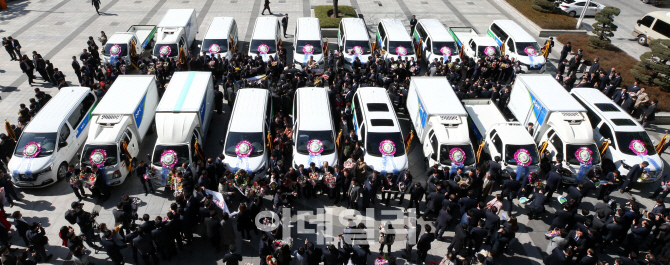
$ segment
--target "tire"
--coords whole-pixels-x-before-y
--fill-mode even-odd
[[[642,0],[642,1],[644,4],[648,4],[649,2],[649,0]]]
[[[647,39],[646,35],[640,35],[637,37],[637,41],[639,45],[646,46],[647,44]]]
[[[64,162],[60,164],[57,170],[57,181],[63,180],[65,177],[67,170],[68,163]]]
[[[154,120],[147,133],[151,135],[155,134],[156,132],[156,124],[155,120]]]
[[[568,16],[572,17],[576,17],[576,12],[574,11],[570,11],[568,14]]]

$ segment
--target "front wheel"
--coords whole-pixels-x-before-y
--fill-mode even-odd
[[[570,11],[568,14],[568,16],[572,17],[576,17],[576,12],[574,11]]]
[[[65,162],[64,162],[60,164],[57,170],[57,181],[63,180],[64,179],[67,172],[67,168],[68,164]]]
[[[637,41],[639,45],[646,46],[647,44],[647,37],[644,35],[639,35],[637,39]]]

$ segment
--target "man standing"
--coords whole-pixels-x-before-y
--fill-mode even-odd
[[[665,199],[670,191],[670,173],[667,173],[660,178],[660,182],[661,182],[659,186],[649,198],[654,199]]]
[[[635,165],[630,169],[628,175],[627,173],[627,178],[622,185],[621,190],[620,188],[620,193],[628,192],[630,195],[630,191],[635,183],[637,183],[638,178],[640,177],[643,171],[649,164],[647,161],[643,161],[642,163]]]
[[[431,249],[431,244],[435,239],[435,234],[431,233],[431,227],[430,225],[426,225],[424,229],[425,233],[422,235],[417,243],[416,248],[417,246],[417,252],[419,259],[419,263],[422,264],[425,260],[427,256],[427,252]]]
[[[655,99],[651,101],[651,105],[647,108],[643,115],[643,117],[641,120],[643,129],[644,128],[646,128],[649,124],[650,121],[654,121],[655,119],[655,113],[657,110],[657,105],[658,101],[659,100]]]
[[[77,197],[79,201],[80,202],[86,195],[85,191],[81,182],[78,181],[73,184],[69,184]],[[68,166],[68,170],[65,175],[65,179],[68,180],[72,177],[78,177],[79,174],[75,171],[75,167],[72,164]]]
[[[274,15],[273,14],[270,9],[270,2],[269,0],[265,0],[264,5],[264,9],[263,9],[261,14],[264,15],[264,11],[267,9],[268,10],[270,15]]]
[[[569,42],[564,46],[563,47],[559,60],[559,62],[561,62],[565,60],[568,55],[571,51],[572,45],[571,47],[571,42]]]
[[[9,40],[12,45],[12,46],[15,51],[16,55],[20,58],[22,56],[21,53],[20,48],[21,50],[21,46],[18,40],[14,39],[11,36],[7,38],[9,39]]]
[[[25,73],[27,75],[29,83],[32,87],[34,77],[33,73],[34,69],[34,67],[30,59],[24,58],[20,60],[22,61],[21,62],[20,67],[24,74]]]
[[[351,181],[351,184],[347,193],[348,197],[349,209],[359,210],[358,209],[358,202],[360,195],[360,186],[358,186],[356,178]]]
[[[99,8],[100,8],[100,4],[101,4],[100,0],[92,0],[92,4],[95,8],[98,15],[100,15]]]
[[[126,245],[117,244],[115,239],[114,239],[112,231],[108,230],[109,231],[105,231],[104,238],[101,239],[101,243],[105,251],[108,255],[112,261],[114,265],[119,265],[123,264],[123,256],[120,250],[130,245],[130,243],[126,243]]]
[[[139,254],[145,264],[148,265],[154,264],[157,265],[159,264],[159,259],[156,252],[151,235],[151,231],[140,228],[140,235],[133,240],[133,244],[137,247]],[[154,263],[151,262],[151,259],[153,259]]]
[[[224,95],[219,89],[218,85],[216,85],[214,89],[214,98],[215,108],[219,116],[220,115],[222,114],[222,110]],[[217,175],[222,176],[222,175],[217,173]]]
[[[410,26],[411,30],[410,31],[410,35],[413,35],[414,34],[414,30],[416,25],[418,22],[415,15],[412,15],[412,18],[410,20]]]
[[[136,174],[139,178],[141,182],[145,192],[145,196],[147,196],[148,194],[147,182],[150,189],[151,193],[155,192],[152,182],[149,175],[148,174],[148,167],[147,167],[145,162],[144,161],[140,161],[139,165],[136,170]],[[145,176],[149,177],[149,179],[146,179]]]
[[[12,45],[10,41],[5,37],[3,37],[2,43],[6,50],[9,54],[11,58],[10,62],[15,60],[18,61],[17,55],[16,55]]]
[[[30,230],[26,234],[26,235],[36,254],[36,260],[39,264],[43,260],[47,263],[53,256],[53,254],[49,254],[48,257],[46,253],[45,247],[48,243],[48,239],[45,235],[45,231],[41,224],[42,223],[33,222],[30,226]]]
[[[284,17],[283,17],[281,21],[283,28],[283,33],[284,37],[286,37],[286,33],[288,25],[288,14],[286,13]]]

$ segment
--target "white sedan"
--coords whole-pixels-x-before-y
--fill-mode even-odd
[[[570,16],[575,17],[580,16],[586,4],[586,0],[579,0],[575,1],[565,1],[560,4],[561,9],[566,12]],[[590,2],[585,14],[585,16],[595,16],[596,12],[603,10],[606,6],[599,3],[594,2]]]

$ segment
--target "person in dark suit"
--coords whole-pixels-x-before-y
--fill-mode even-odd
[[[603,248],[606,248],[609,243],[621,236],[621,234],[623,230],[624,229],[622,224],[623,222],[622,218],[618,216],[614,216],[607,221],[605,227],[606,225],[607,232],[608,232],[603,242]]]
[[[12,46],[15,51],[15,52],[18,57],[22,57],[21,50],[22,47],[17,39],[12,38],[14,37],[9,36],[8,39]]]
[[[527,202],[529,210],[529,219],[533,219],[537,218],[540,214],[544,213],[545,209],[544,205],[546,202],[548,197],[543,194],[543,190],[541,189],[537,191],[529,198]]]
[[[628,91],[627,93],[627,88],[623,88],[619,91],[615,92],[613,96],[612,97],[613,102],[617,104],[617,105],[621,105],[629,96]]]
[[[570,186],[568,189],[568,194],[565,199],[569,202],[569,200],[570,202],[573,198],[577,203],[578,206],[581,201],[583,196],[581,190],[583,186],[580,182],[577,187],[573,186]]]
[[[99,12],[101,1],[99,0],[92,0],[92,5],[95,7],[96,11],[97,14],[100,15],[100,12]]]
[[[543,260],[544,265],[567,265],[568,263],[567,258],[572,256],[573,252],[571,249],[567,249],[563,250],[559,248],[554,248],[551,255],[546,256]]]
[[[507,211],[510,215],[512,214],[513,206],[513,201],[517,196],[518,192],[521,188],[521,183],[515,180],[516,176],[515,172],[511,172],[510,174],[509,172],[509,179],[508,179],[503,182],[502,189],[502,194],[506,196],[508,201],[507,207]]]
[[[450,253],[453,249],[454,253],[460,253],[461,250],[467,248],[469,240],[469,224],[465,223],[464,223],[457,225],[455,229],[455,234],[453,238],[452,239],[452,243],[448,246],[448,250]]]
[[[623,110],[625,112],[629,114],[633,111],[635,102],[636,102],[637,98],[637,96],[635,95],[631,95],[631,96],[625,99],[621,105],[621,107]]]
[[[598,263],[598,258],[596,257],[595,252],[593,249],[588,249],[587,251],[587,255],[581,258],[577,264],[578,265],[596,265],[597,261]]]
[[[409,189],[410,197],[409,201],[408,206],[405,207],[405,211],[407,211],[409,207],[410,208],[414,207],[416,210],[416,215],[419,216],[420,214],[420,202],[425,194],[425,190],[419,182],[417,182],[410,188]]]
[[[145,162],[143,160],[139,162],[139,165],[136,169],[136,175],[139,179],[142,185],[145,192],[145,196],[147,196],[149,192],[149,190],[151,191],[151,193],[155,193],[155,191],[151,180],[149,179],[150,180],[145,179],[145,174],[149,174],[148,169],[149,169]],[[151,189],[146,188],[148,183],[149,188]],[[148,175],[147,175],[147,177],[152,177]]]
[[[286,13],[284,17],[281,19],[281,23],[283,28],[283,36],[286,37],[286,32],[288,25],[288,14]]]
[[[418,20],[417,20],[415,15],[412,15],[412,17],[409,22],[410,24],[410,34],[414,34],[414,30],[416,25],[418,22]]]
[[[143,223],[139,226],[142,230],[150,233],[155,227],[156,222],[154,220],[150,220],[150,216],[148,214],[144,214],[142,217],[142,219]]]
[[[648,123],[655,120],[655,114],[657,110],[658,99],[655,99],[651,101],[651,105],[646,109],[641,120],[642,124],[642,127],[645,128],[650,124]]]
[[[80,202],[84,198],[82,197],[86,197],[86,194],[82,184],[80,182],[76,182],[76,184],[70,184],[70,186]],[[75,169],[74,165],[69,165],[65,174],[65,179],[68,180],[72,177],[74,176],[78,177],[79,173],[75,171]]]
[[[643,244],[648,235],[650,234],[652,226],[648,220],[644,220],[640,222],[637,220],[633,220],[633,225],[630,230],[632,232],[628,234],[626,243],[624,246],[624,253],[628,254],[632,251],[638,252],[639,246]]]
[[[638,178],[640,177],[642,173],[644,168],[646,168],[649,164],[646,160],[641,163],[633,166],[629,171],[626,179],[623,183],[620,190],[620,193],[628,192],[630,195],[630,191],[632,188],[637,182]]]
[[[552,169],[547,173],[546,180],[546,195],[545,195],[549,200],[545,201],[548,203],[551,199],[553,195],[554,192],[559,188],[562,181],[562,177],[560,173],[559,174],[557,169]]]
[[[348,208],[358,210],[359,200],[361,191],[361,187],[358,184],[356,179],[351,179],[351,184],[347,193],[348,199],[348,204],[349,204]]]
[[[11,58],[10,62],[11,61],[18,60],[17,56],[13,47],[10,41],[5,37],[2,38],[2,43],[6,50],[9,54]]]
[[[405,188],[405,190],[399,190],[399,192],[395,193],[393,199],[394,200],[400,197],[399,205],[403,205],[402,204],[404,198],[404,194],[410,189],[412,182],[413,178],[408,169],[403,174],[399,176],[397,180],[396,185],[404,184]]]
[[[22,215],[20,211],[15,211],[15,212],[11,214],[14,219],[14,225],[18,234],[22,238],[24,242],[27,248],[30,244],[26,234],[29,229],[30,231],[30,225],[24,220]]]
[[[486,229],[492,234],[496,231],[497,231],[500,225],[500,219],[496,213],[498,209],[494,206],[491,206],[485,213],[485,217],[486,219],[484,228]]]
[[[489,232],[490,231],[485,228],[485,222],[484,220],[480,220],[477,227],[472,228],[470,232],[471,244],[472,242],[471,246],[474,252],[477,252],[480,248],[481,250],[481,246],[485,240],[489,233]]]
[[[105,232],[104,237],[101,241],[101,245],[102,245],[105,251],[115,265],[120,265],[124,263],[123,260],[124,258],[122,252],[121,254],[121,249],[126,248],[131,243],[127,243],[126,245],[119,244],[114,240],[113,231],[109,230]]]
[[[159,264],[159,259],[156,252],[151,235],[151,230],[145,230],[139,227],[139,235],[133,241],[133,245],[138,248],[138,253],[142,259],[144,264],[148,265],[155,264]],[[153,258],[154,263],[150,262]]]
[[[595,58],[589,69],[589,73],[592,74],[596,73],[599,69],[600,67],[599,62],[599,58]]]
[[[436,238],[441,241],[444,233],[448,228],[449,226],[449,222],[451,221],[452,217],[449,213],[450,209],[448,206],[443,208],[439,211],[439,214],[435,223],[436,228],[435,233]]]
[[[81,84],[82,79],[81,70],[81,66],[79,62],[77,60],[76,56],[73,56],[72,58],[73,60],[71,64],[72,67],[75,73],[78,78],[78,80]]]
[[[557,210],[551,224],[550,230],[552,230],[555,228],[565,228],[567,224],[571,223],[572,219],[572,213],[569,211],[567,203],[564,203],[562,209]]]
[[[162,220],[162,217],[157,217],[156,228],[151,232],[151,236],[156,246],[156,250],[163,260],[171,261],[173,254],[174,256],[177,252],[174,239],[171,237],[169,229]]]
[[[94,173],[96,177],[96,179],[93,192],[94,194],[93,196],[99,195],[100,196],[100,200],[104,202],[104,201],[108,200],[111,195],[111,193],[105,177],[103,176],[102,171],[96,165],[92,165],[91,168],[92,173]]]
[[[323,251],[323,258],[322,258],[324,265],[339,265],[340,263],[340,253],[338,249],[332,244],[331,244],[327,247],[326,251]]]
[[[431,249],[431,245],[434,240],[435,240],[435,236],[431,231],[431,226],[429,225],[425,225],[424,230],[425,232],[419,239],[416,246],[417,248],[417,252],[419,259],[419,263],[422,264],[425,260],[427,256],[427,252]]]
[[[442,207],[442,202],[445,198],[445,194],[441,192],[440,193],[441,188],[438,184],[437,189],[438,191],[434,192],[430,194],[426,197],[426,209],[422,217],[425,220],[428,214],[431,213],[438,213],[439,211]]]
[[[474,190],[470,190],[469,192],[468,190],[468,196],[466,197],[461,198],[458,202],[461,211],[460,214],[461,215],[465,214],[468,210],[477,207],[478,203],[479,202],[475,199]]]
[[[242,262],[243,258],[240,254],[236,254],[236,246],[234,245],[230,245],[229,248],[229,253],[225,254],[222,261],[227,265],[238,265],[241,260]]]
[[[31,60],[26,57],[22,59],[21,60],[20,67],[22,71],[22,72],[26,74],[28,78],[29,83],[32,87],[34,77],[33,72],[35,68],[32,63]]]
[[[568,245],[578,257],[586,254],[587,238],[584,233],[584,231],[579,228],[576,230],[571,231],[568,235]]]
[[[263,233],[262,235],[261,233],[261,239],[259,243],[259,250],[260,264],[263,265],[267,265],[266,258],[268,255],[272,255],[272,249],[270,245],[269,238],[268,234]]]
[[[270,9],[270,2],[269,0],[265,0],[264,5],[264,7],[261,14],[264,15],[264,11],[267,10],[268,10],[270,15],[274,15],[273,14]]]

